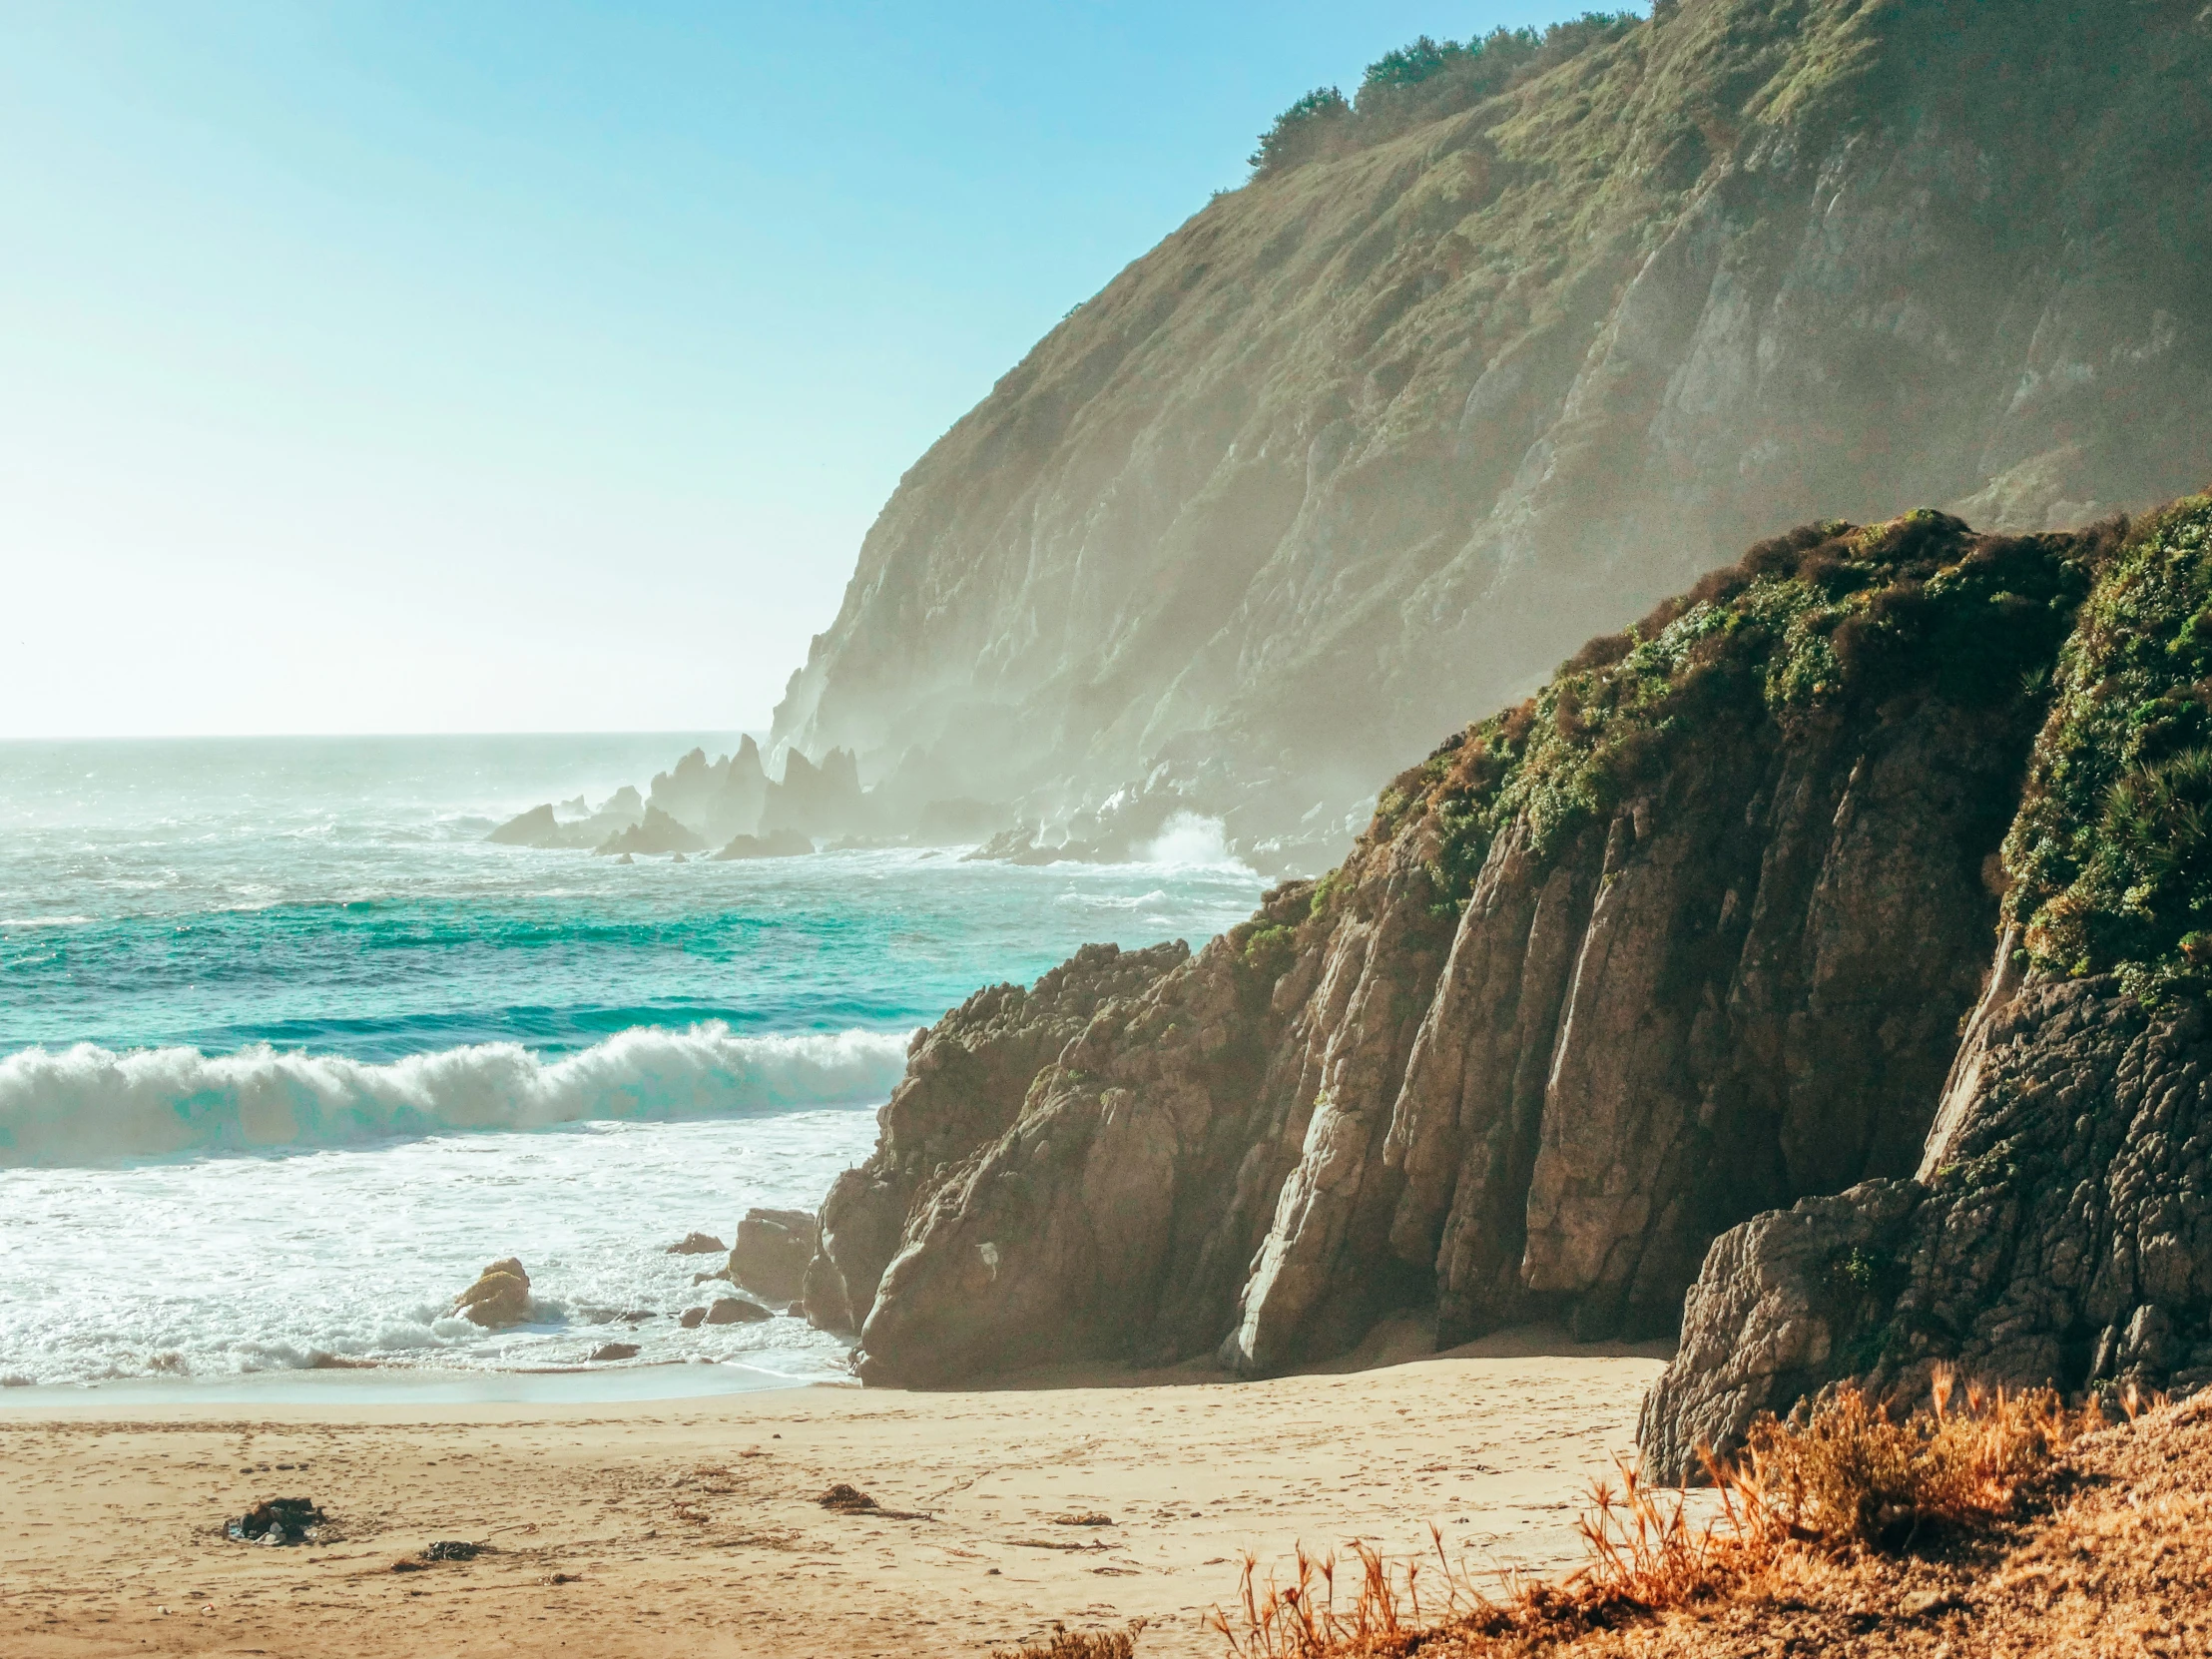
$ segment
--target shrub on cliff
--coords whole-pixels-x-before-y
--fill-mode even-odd
[[[1463,906],[1494,835],[1524,812],[1540,852],[1562,847],[1580,826],[1600,819],[1660,767],[1679,735],[1725,722],[1812,721],[1850,702],[1868,708],[1905,695],[1930,694],[1966,707],[2040,696],[2096,569],[2117,543],[2117,525],[2076,536],[1983,537],[1948,515],[1924,509],[1869,528],[1826,520],[1754,546],[1738,564],[1712,573],[1625,633],[1591,640],[1532,700],[1466,729],[1382,791],[1373,835],[1387,836],[1416,814],[1428,814],[1438,844],[1432,871],[1442,905]],[[2182,798],[2198,774],[2177,774],[2163,796],[2145,789],[2135,798],[2146,837],[2191,809]],[[1992,840],[2010,811],[2010,800],[1992,804]],[[2212,802],[2212,764],[2202,774]]]
[[[2212,843],[2206,836],[2212,806],[2212,494],[2185,498],[2137,526],[2103,575],[2057,665],[2053,706],[2032,763],[2021,811],[2004,844],[2007,919],[2021,927],[2027,958],[2040,971],[2075,977],[2115,971],[2128,992],[2154,1002],[2169,989],[2212,980]]]
[[[1334,86],[1309,92],[1278,117],[1249,161],[1257,177],[1367,148],[1419,124],[1455,114],[1574,57],[1591,46],[1617,38],[1640,21],[1634,13],[1589,12],[1541,30],[1496,28],[1488,35],[1459,42],[1422,36],[1369,64],[1352,101]]]

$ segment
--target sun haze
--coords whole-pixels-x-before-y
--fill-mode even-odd
[[[1242,172],[1242,158],[1290,88],[1345,75],[1382,39],[1434,24],[1411,5],[1346,18],[1327,7],[1098,8],[662,6],[19,7],[0,76],[0,485],[10,602],[0,649],[0,737],[261,732],[662,730],[762,725],[813,633],[830,622],[863,532],[904,468],[1058,317]]]

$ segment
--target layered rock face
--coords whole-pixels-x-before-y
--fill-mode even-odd
[[[2212,956],[2212,856],[2204,817],[2212,799],[2212,502],[2198,496],[2139,527],[2129,547],[2104,571],[2060,660],[2056,697],[2003,855],[2009,924],[1912,1180],[1877,1182],[1741,1226],[1716,1241],[1686,1307],[1681,1352],[1646,1405],[1641,1437],[1661,1469],[1687,1473],[1700,1442],[1726,1448],[1753,1418],[1845,1375],[1917,1395],[1939,1362],[1991,1381],[2077,1387],[2107,1380],[2152,1387],[2212,1381],[2212,1033],[2206,1029],[2204,971]]]
[[[1155,962],[1087,1008],[1081,957],[1052,982],[1063,1021],[1030,1018],[1011,989],[982,993],[931,1033],[889,1109],[877,1157],[832,1189],[807,1300],[816,1321],[858,1331],[864,1379],[937,1382],[1058,1356],[1171,1360],[1217,1350],[1241,1370],[1266,1371],[1352,1346],[1382,1312],[1427,1309],[1444,1344],[1535,1314],[1565,1315],[1584,1336],[1672,1330],[1711,1239],[1756,1212],[1917,1168],[1999,919],[1997,845],[2013,819],[2054,660],[2111,534],[1984,538],[1927,511],[1866,531],[1830,521],[1762,546],[1624,635],[1595,640],[1534,699],[1467,730],[1382,792],[1375,823],[1339,872],[1274,890],[1258,915],[1189,958]]]
[[[778,737],[854,749],[870,781],[918,749],[936,793],[1007,802],[1043,830],[1135,779],[1226,820],[1240,848],[1296,837],[1317,804],[1352,801],[1459,718],[1522,693],[1588,632],[1619,625],[1777,523],[1938,501],[1989,527],[2039,531],[2196,485],[2211,400],[2212,27],[2196,3],[1971,6],[1686,0],[1493,98],[1354,155],[1275,173],[1217,199],[1056,328],[908,472],[867,538],[841,608],[777,711]]]
[[[1102,1004],[1140,989],[1189,953],[1181,943],[1126,953],[1111,945],[1087,946],[1028,990],[1007,983],[980,990],[913,1041],[904,1078],[880,1113],[877,1151],[864,1166],[839,1176],[821,1211],[814,1259],[805,1273],[803,1295],[812,1323],[834,1330],[854,1330],[865,1316],[894,1253],[915,1195],[1000,1134],[1019,1114],[1032,1079],[1088,1022]]]

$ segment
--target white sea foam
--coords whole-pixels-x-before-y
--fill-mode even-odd
[[[1057,896],[1055,903],[1062,907],[1105,912],[1130,912],[1167,909],[1174,902],[1165,891],[1156,889],[1140,895],[1100,894],[1069,892]]]
[[[548,1061],[513,1043],[476,1044],[379,1064],[260,1046],[216,1057],[186,1046],[117,1052],[86,1043],[59,1050],[33,1047],[0,1059],[0,1167],[58,1166],[198,1152],[341,1146],[391,1137],[487,1130],[524,1130],[593,1119],[686,1120],[886,1098],[903,1065],[904,1035],[871,1031],[743,1037],[718,1020],[679,1030],[631,1028],[575,1055]]]
[[[1225,821],[1181,810],[1167,819],[1159,833],[1147,846],[1144,856],[1147,862],[1193,868],[1242,868],[1239,861],[1227,846]]]
[[[0,1383],[84,1384],[125,1378],[203,1379],[313,1368],[324,1355],[410,1370],[495,1372],[579,1365],[610,1339],[640,1347],[629,1367],[728,1361],[806,1381],[841,1375],[842,1345],[796,1319],[684,1330],[676,1316],[732,1291],[723,1282],[692,1283],[713,1259],[666,1254],[666,1246],[696,1229],[728,1237],[748,1206],[812,1207],[837,1171],[864,1158],[875,1128],[866,1110],[823,1108],[686,1123],[591,1122],[548,1131],[435,1136],[368,1146],[9,1172],[0,1218]],[[452,1299],[492,1259],[519,1257],[533,1282],[527,1323],[490,1333],[452,1316]]]

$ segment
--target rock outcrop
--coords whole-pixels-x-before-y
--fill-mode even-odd
[[[745,735],[737,752],[710,762],[702,749],[695,748],[678,761],[671,771],[653,777],[648,804],[697,832],[710,844],[757,830],[769,787],[756,741]]]
[[[525,1323],[529,1317],[529,1278],[518,1259],[504,1259],[488,1265],[475,1283],[455,1299],[451,1310],[477,1325],[489,1329],[499,1329]]]
[[[714,859],[723,861],[811,855],[816,849],[814,842],[807,836],[794,830],[775,830],[765,835],[737,834],[713,854]]]
[[[905,1076],[880,1112],[878,1146],[867,1163],[836,1178],[821,1211],[817,1252],[802,1287],[809,1320],[822,1329],[856,1332],[870,1310],[918,1195],[941,1187],[951,1171],[998,1137],[1014,1121],[1037,1074],[1080,1034],[1103,1005],[1140,992],[1190,953],[1178,942],[1128,953],[1111,944],[1087,946],[1028,989],[1004,983],[977,992],[912,1041]]]
[[[874,827],[875,816],[861,787],[856,759],[849,750],[831,748],[818,766],[796,747],[786,751],[782,779],[768,785],[759,820],[759,835],[768,840],[797,837],[821,838],[860,833]]]
[[[772,1302],[789,1304],[802,1297],[807,1269],[816,1252],[819,1231],[816,1216],[804,1211],[752,1208],[740,1222],[728,1264],[728,1274],[733,1282]]]
[[[599,854],[658,855],[704,851],[707,843],[700,835],[656,807],[646,806],[641,822],[611,835],[593,849]]]
[[[596,812],[585,812],[581,800],[565,804],[563,811],[574,811],[575,817],[561,818],[552,804],[542,804],[495,828],[485,838],[495,843],[526,846],[543,849],[589,849],[639,824],[645,812],[634,788],[626,787]]]
[[[1866,1376],[1879,1387],[1920,1395],[1937,1363],[1995,1382],[2164,1386],[2212,1382],[2212,1044],[2204,998],[2212,899],[2212,501],[2199,496],[2145,523],[2101,577],[2059,662],[2057,692],[2002,855],[2007,921],[1982,1001],[1965,1030],[1913,1179],[1870,1184],[1738,1227],[1715,1242],[1686,1306],[1681,1351],[1646,1404],[1641,1436],[1657,1468],[1687,1473],[1702,1442],[1726,1449],[1760,1410],[1782,1409],[1837,1377]]]
[[[2013,821],[2060,646],[2118,531],[1988,538],[1930,510],[1866,530],[1828,521],[1761,546],[1622,635],[1593,640],[1536,698],[1468,729],[1383,791],[1372,829],[1330,878],[1276,888],[1250,922],[1090,998],[1087,965],[1134,966],[1136,957],[1079,957],[1037,986],[1063,998],[1054,1022],[1038,1022],[1009,987],[981,994],[919,1041],[871,1162],[832,1188],[806,1300],[816,1321],[858,1330],[863,1379],[936,1383],[1056,1356],[1179,1360],[1214,1350],[1239,1369],[1262,1373],[1349,1348],[1385,1312],[1423,1310],[1444,1344],[1538,1314],[1566,1317],[1583,1336],[1670,1332],[1714,1236],[1762,1211],[1916,1170],[1987,962],[2004,876],[1994,852]]]
[[[2212,408],[2212,26],[2195,0],[2116,7],[2029,0],[2003,6],[1683,0],[1533,76],[1353,154],[1271,173],[1217,199],[1067,317],[908,471],[867,536],[841,606],[777,710],[777,739],[854,749],[872,779],[918,747],[935,794],[1001,802],[1041,827],[1156,777],[1187,784],[1186,809],[1224,819],[1233,846],[1260,856],[1323,802],[1322,829],[1441,729],[1521,693],[1587,634],[1619,625],[1778,523],[1935,501],[1992,528],[2038,532],[2197,485]]]

